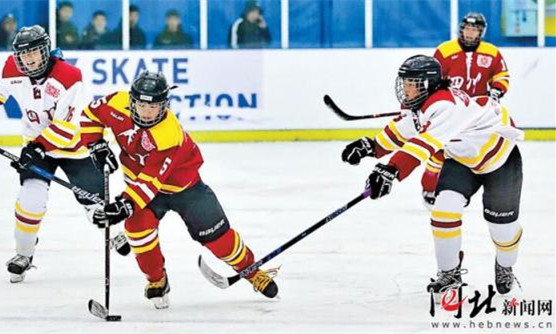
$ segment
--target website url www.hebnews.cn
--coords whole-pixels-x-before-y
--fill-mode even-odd
[[[537,321],[539,322],[522,321],[474,321],[470,320],[467,322],[439,321],[435,322],[431,322],[431,328],[444,329],[459,329],[457,328],[466,329],[549,329],[553,328],[553,321]]]

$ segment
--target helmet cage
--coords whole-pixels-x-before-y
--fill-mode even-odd
[[[139,126],[144,128],[148,128],[153,126],[161,122],[165,115],[169,104],[169,100],[165,99],[161,101],[152,101],[151,96],[147,96],[141,95],[139,99],[132,94],[130,96],[130,107],[132,119],[135,124]],[[148,103],[152,105],[158,105],[159,109],[159,113],[152,119],[146,120],[141,117],[137,111],[137,102],[143,102]]]
[[[41,43],[41,44],[25,48],[15,48],[14,53],[14,57],[16,66],[19,71],[32,78],[41,77],[47,70],[49,62],[50,51],[50,47],[49,43]],[[22,55],[32,53],[37,51],[41,52],[40,53],[40,62],[36,68],[32,70],[28,68],[25,64],[22,59]]]
[[[421,105],[427,98],[429,94],[429,80],[418,77],[405,77],[397,76],[395,83],[395,88],[396,96],[398,100],[404,108],[408,108],[414,110],[418,109]],[[405,92],[404,86],[404,82],[413,83],[416,85],[418,91],[418,95],[410,100]]]

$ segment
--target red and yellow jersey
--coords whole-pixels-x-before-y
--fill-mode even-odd
[[[420,163],[424,162],[441,150],[444,150],[444,156],[455,160],[468,167],[476,174],[484,174],[494,171],[503,165],[518,140],[523,140],[523,132],[515,127],[508,113],[507,109],[491,98],[484,96],[472,98],[460,90],[450,88],[437,91],[427,98],[420,111],[406,111],[400,116],[390,122],[375,138],[377,145],[377,156],[380,157],[396,150],[389,163],[399,170],[398,178],[401,180],[408,176]]]
[[[87,143],[92,143],[102,138],[105,126],[111,129],[117,142],[121,149],[120,160],[127,186],[123,195],[134,202],[138,208],[144,208],[159,192],[168,193],[178,193],[196,184],[200,179],[198,171],[203,162],[203,158],[197,146],[182,128],[178,120],[172,111],[168,110],[163,120],[151,128],[141,128],[133,123],[129,106],[129,92],[117,92],[92,102],[83,110],[84,120],[81,124],[82,140]]]
[[[489,88],[497,88],[505,94],[509,88],[509,73],[505,62],[498,48],[492,44],[482,41],[474,52],[465,52],[461,47],[457,39],[442,43],[435,51],[434,56],[440,63],[442,67],[443,76],[447,76],[451,78],[452,86],[464,91],[470,96],[474,96],[487,95]]]
[[[81,159],[87,157],[89,153],[80,141],[79,129],[80,117],[80,111],[84,106],[82,102],[82,74],[78,68],[60,59],[51,58],[52,66],[51,70],[44,78],[37,80],[32,79],[18,70],[12,54],[7,59],[3,67],[0,82],[0,109],[8,97],[12,96],[17,102],[22,112],[23,129],[22,133],[25,144],[32,141],[42,144],[45,148],[48,156],[55,158]]]

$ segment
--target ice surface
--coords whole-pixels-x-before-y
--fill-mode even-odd
[[[5,333],[225,333],[305,332],[320,333],[420,332],[443,332],[431,327],[431,321],[448,320],[458,322],[452,314],[437,308],[435,318],[429,315],[429,297],[424,291],[430,277],[434,277],[436,268],[428,215],[421,203],[419,183],[421,168],[402,184],[395,183],[392,195],[377,201],[367,200],[346,212],[270,262],[265,267],[282,266],[277,282],[280,287],[280,300],[269,300],[253,291],[248,283],[242,281],[226,290],[220,290],[206,281],[196,266],[197,255],[201,252],[213,268],[226,276],[234,273],[191,239],[184,225],[175,213],[168,214],[161,223],[160,238],[172,289],[169,310],[156,310],[143,296],[145,280],[132,257],[112,256],[112,286],[111,313],[123,315],[122,323],[107,323],[90,315],[87,309],[88,299],[104,300],[103,272],[104,268],[103,235],[87,222],[83,212],[69,191],[53,183],[51,188],[48,212],[42,224],[34,263],[39,269],[30,271],[23,284],[9,284],[7,272],[0,276],[0,332]],[[375,161],[369,160],[356,167],[341,163],[340,154],[345,142],[299,143],[220,144],[200,144],[206,161],[201,171],[204,179],[216,192],[232,224],[260,258],[358,195]],[[515,292],[518,300],[554,299],[555,191],[555,143],[528,142],[521,145],[525,174],[520,217],[524,230],[518,263],[514,269],[523,287],[523,292]],[[470,270],[464,277],[473,290],[478,289],[484,298],[488,284],[493,284],[494,248],[481,213],[481,194],[476,194],[464,216],[463,232],[464,266]],[[16,174],[4,160],[0,166],[2,230],[0,234],[0,259],[7,260],[14,255],[13,226],[13,208],[19,185]],[[497,295],[493,304],[498,311],[488,314],[482,312],[472,320],[476,322],[530,321],[529,326],[538,327],[538,321],[554,321],[553,316],[511,317],[501,314],[504,299]],[[121,175],[111,177],[113,195],[123,189]],[[470,306],[464,303],[462,326],[468,326]],[[499,329],[498,332],[519,331],[514,329]]]

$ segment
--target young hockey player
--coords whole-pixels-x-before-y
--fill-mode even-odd
[[[125,220],[125,231],[140,268],[148,280],[145,290],[145,297],[151,300],[156,308],[168,308],[168,295],[170,287],[159,242],[158,231],[159,222],[168,211],[175,211],[181,216],[192,238],[205,246],[215,255],[238,271],[254,263],[254,255],[244,243],[238,232],[232,229],[222,208],[211,188],[202,181],[198,171],[203,161],[199,148],[182,128],[174,113],[169,108],[168,92],[170,88],[163,74],[148,72],[143,72],[133,83],[130,92],[119,91],[91,103],[84,111],[87,121],[81,124],[87,142],[103,143],[102,134],[105,127],[110,127],[121,149],[120,158],[127,188],[115,201],[96,211],[93,219],[101,228],[107,218],[111,225]],[[246,278],[253,284],[253,288],[271,299],[277,295],[278,287],[268,273],[258,270]],[[96,158],[102,161],[104,156]]]
[[[498,101],[502,98],[509,88],[509,72],[503,57],[501,53],[496,46],[482,40],[487,30],[487,22],[482,13],[468,13],[461,21],[459,27],[458,38],[440,44],[433,55],[441,64],[443,77],[450,77],[452,86],[465,92],[471,97],[487,95]],[[430,209],[435,201],[435,190],[444,159],[443,151],[439,151],[427,161],[426,168],[421,180],[423,200]]]
[[[435,58],[419,55],[407,59],[399,69],[396,84],[396,94],[400,103],[410,109],[389,123],[387,127],[373,139],[363,138],[349,145],[342,154],[343,159],[351,163],[358,163],[363,156],[380,157],[396,151],[387,164],[377,164],[367,180],[366,187],[371,189],[371,198],[376,199],[389,194],[395,178],[402,182],[418,165],[443,148],[446,158],[436,190],[437,198],[431,213],[431,224],[439,272],[437,279],[427,286],[427,290],[436,293],[459,286],[462,282],[460,260],[462,213],[468,199],[483,186],[483,214],[488,223],[491,237],[496,248],[495,281],[498,292],[504,295],[512,289],[515,278],[511,267],[516,263],[522,231],[518,218],[522,183],[522,162],[516,141],[522,139],[523,133],[514,126],[506,110],[495,100],[485,96],[472,99],[463,91],[449,87],[449,80],[442,78],[441,66]]]
[[[80,70],[55,56],[51,56],[49,36],[41,26],[23,27],[16,35],[13,42],[14,54],[8,57],[3,67],[0,83],[0,106],[10,96],[14,97],[23,112],[23,134],[25,145],[22,149],[19,162],[11,164],[19,172],[21,187],[15,206],[15,225],[16,255],[6,263],[12,284],[23,281],[26,273],[31,267],[40,224],[45,214],[50,181],[28,170],[26,166],[33,164],[53,174],[58,167],[62,168],[71,183],[99,196],[103,197],[103,177],[94,166],[87,149],[81,142],[79,133],[80,103],[82,84]],[[123,255],[129,253],[129,245],[121,232],[112,242]],[[97,205],[86,199],[77,197],[78,202],[85,206],[90,221]]]

